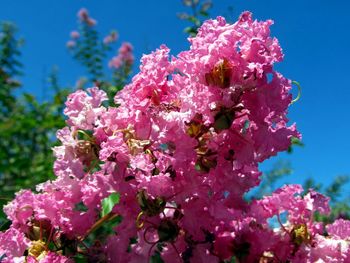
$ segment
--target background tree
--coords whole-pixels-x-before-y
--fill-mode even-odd
[[[17,38],[17,29],[12,23],[4,22],[0,26],[0,132],[1,136],[0,145],[0,172],[1,206],[13,197],[14,193],[24,188],[32,188],[37,184],[53,177],[52,167],[53,163],[53,157],[51,152],[51,148],[55,143],[54,135],[58,127],[64,126],[64,119],[62,115],[63,103],[68,91],[58,87],[56,73],[52,74],[49,79],[50,88],[54,89],[55,94],[48,102],[38,102],[32,94],[26,93],[22,93],[22,95],[16,95],[16,90],[21,88],[21,84],[18,79],[22,73],[22,66],[19,60],[21,55],[20,48],[24,40]],[[0,221],[3,221],[3,215],[1,210]]]
[[[2,23],[0,27],[0,132],[1,136],[0,145],[0,187],[1,191],[0,200],[1,207],[14,197],[15,192],[24,189],[34,189],[37,184],[53,178],[53,166],[54,158],[51,148],[57,144],[56,131],[65,125],[63,113],[64,103],[68,94],[77,88],[83,89],[87,85],[96,85],[105,90],[109,96],[111,105],[114,105],[113,98],[114,94],[124,86],[128,80],[133,64],[132,46],[128,43],[123,43],[116,55],[110,62],[110,77],[105,77],[103,65],[107,65],[107,53],[112,49],[110,45],[117,40],[117,32],[113,31],[101,41],[99,34],[94,27],[96,21],[89,16],[86,9],[81,9],[78,14],[79,20],[78,31],[73,31],[71,35],[72,39],[67,44],[74,58],[86,69],[87,77],[78,80],[78,86],[62,88],[59,82],[57,67],[53,69],[47,78],[48,89],[54,93],[47,101],[41,102],[32,94],[23,92],[21,83],[18,79],[22,73],[22,66],[20,62],[22,39],[18,38],[16,26],[9,22]],[[6,221],[1,208],[0,215],[0,225]]]

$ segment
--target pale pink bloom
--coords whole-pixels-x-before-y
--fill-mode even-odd
[[[68,40],[70,41],[67,41],[66,46],[68,48],[74,48],[76,46],[76,42],[72,40]]]
[[[88,95],[85,91],[79,90],[74,93],[70,94],[66,103],[66,108],[64,112],[69,118],[68,122],[72,125],[74,125],[83,130],[90,129],[92,128],[92,125],[98,121],[98,117],[105,110],[104,107],[100,107],[102,102],[108,99],[105,92],[96,88],[91,88],[87,91],[92,95]]]
[[[21,190],[20,192],[16,193],[16,196],[14,200],[13,200],[5,206],[4,207],[4,211],[9,219],[12,221],[13,227],[20,228],[25,227],[30,218],[33,214],[35,210],[36,204],[36,196],[29,190]]]
[[[88,10],[86,8],[82,8],[78,11],[77,15],[80,21],[87,24],[88,26],[92,26],[91,27],[96,25],[97,23],[97,21],[89,16]]]
[[[38,261],[38,263],[74,263],[74,260],[66,257],[57,253],[51,252],[50,250],[43,258]]]
[[[73,31],[70,33],[70,37],[73,39],[78,39],[80,37],[80,33],[77,31]]]
[[[134,60],[133,52],[133,48],[131,44],[127,42],[124,42],[119,49],[118,52],[117,56],[114,57],[110,60],[109,65],[110,68],[118,69],[122,66],[125,65],[130,66],[133,64]]]
[[[95,26],[97,24],[97,20],[94,19],[89,17],[85,22],[88,24],[86,25],[89,25],[91,27]]]
[[[307,209],[308,209],[314,212],[317,211],[321,213],[322,214],[328,214],[330,213],[329,200],[331,200],[327,197],[319,193],[312,190],[310,190],[308,194],[304,197],[304,199],[307,203]]]
[[[82,8],[78,11],[77,15],[79,19],[83,21],[84,20],[85,20],[89,17],[88,10],[86,8]]]
[[[30,245],[30,241],[29,239],[25,237],[24,233],[12,227],[10,228],[4,232],[0,232],[0,255],[2,259],[1,262],[7,263],[16,262],[25,262],[25,261],[24,257],[22,257],[25,251]]]
[[[117,41],[118,37],[118,33],[115,31],[113,31],[103,39],[103,43],[106,45],[110,44]]]
[[[328,234],[333,235],[331,236],[336,236],[342,239],[346,239],[346,240],[350,241],[350,221],[342,219],[337,219],[336,221],[331,224],[327,225],[327,230]]]

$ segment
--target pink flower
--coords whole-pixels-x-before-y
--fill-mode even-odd
[[[338,219],[331,224],[327,225],[327,227],[326,228],[329,235],[336,236],[341,239],[347,239],[349,242],[350,236],[350,221],[342,219]]]
[[[89,18],[85,21],[87,24],[88,25],[91,27],[95,26],[97,24],[97,20],[96,20],[92,18]]]
[[[72,31],[70,34],[71,38],[73,39],[77,39],[81,36],[80,35],[78,31]]]
[[[89,15],[88,12],[89,11],[85,8],[81,8],[78,12],[77,15],[80,20],[82,20],[82,21],[87,19]]]
[[[114,230],[106,239],[93,240],[83,254],[92,261],[125,262],[146,262],[156,252],[165,262],[221,262],[233,257],[240,262],[347,262],[349,258],[349,221],[338,220],[326,227],[329,236],[324,236],[324,224],[313,221],[315,212],[329,214],[328,198],[312,190],[304,196],[301,185],[286,185],[259,200],[248,203],[243,195],[261,182],[259,163],[289,148],[292,137],[300,137],[295,124],[289,125],[287,113],[292,98],[290,92],[291,82],[273,69],[275,64],[283,59],[283,55],[277,39],[270,36],[271,21],[255,21],[249,12],[244,12],[235,24],[228,24],[222,17],[204,22],[196,37],[190,38],[191,47],[177,56],[170,56],[170,49],[164,45],[141,59],[140,71],[125,88],[114,96],[117,107],[106,107],[107,94],[97,87],[85,90],[78,90],[68,96],[66,106],[67,126],[56,133],[61,145],[53,148],[56,159],[54,169],[57,179],[38,185],[36,194],[26,190],[19,192],[14,200],[5,207],[5,211],[12,224],[12,229],[0,234],[0,252],[13,259],[31,262],[38,261],[32,256],[23,256],[30,240],[35,243],[31,230],[40,225],[41,233],[52,232],[52,238],[57,247],[48,245],[43,254],[42,262],[63,262],[67,259],[56,251],[62,247],[70,248],[73,257],[82,250],[81,240],[111,216],[119,215],[122,221],[109,230]],[[117,73],[132,66],[134,61],[132,45],[124,42],[109,64]],[[112,203],[107,218],[100,214],[110,193],[119,193],[119,204]],[[86,9],[80,9],[78,16],[81,22],[90,26],[94,24]],[[117,39],[116,33],[104,38],[107,44]]]
[[[304,197],[304,199],[307,203],[307,208],[312,211],[314,212],[317,211],[321,213],[322,214],[328,214],[330,213],[329,200],[331,200],[327,197],[319,193],[312,190],[310,190],[308,194]]]
[[[118,37],[118,33],[115,31],[113,31],[103,39],[103,43],[106,45],[110,44],[117,41]]]
[[[98,118],[104,110],[104,107],[100,107],[103,101],[107,100],[107,96],[105,92],[96,88],[91,88],[87,90],[91,95],[90,97],[85,91],[79,90],[74,93],[69,95],[66,104],[67,107],[64,112],[69,118],[68,122],[71,124],[76,126],[81,129],[85,130],[92,129],[92,125],[94,125],[98,120]]]
[[[131,44],[127,42],[124,42],[121,46],[118,51],[118,55],[112,58],[110,62],[109,63],[109,67],[112,68],[117,69],[121,67],[123,65],[131,66],[133,64],[134,60],[133,52],[133,48]]]
[[[66,46],[68,48],[74,48],[76,46],[76,42],[72,40],[68,40],[70,41],[67,41]]]
[[[73,260],[68,258],[64,256],[50,251],[44,257],[44,258],[39,260],[38,263],[71,263],[75,262]]]
[[[116,56],[112,58],[109,62],[109,67],[112,68],[117,69],[121,67],[123,63],[122,59],[120,58],[122,57]]]
[[[80,21],[87,24],[87,25],[91,27],[96,25],[97,23],[97,21],[89,16],[88,10],[86,8],[82,8],[78,11],[77,15]]]
[[[16,229],[11,227],[11,228],[7,230],[4,232],[0,232],[0,257],[2,258],[1,262],[7,263],[14,262],[25,262],[24,259],[23,255],[25,251],[30,245],[30,241],[25,237],[24,233]]]
[[[100,160],[106,161],[109,160],[113,160],[121,163],[130,161],[129,160],[129,150],[122,137],[120,136],[110,136],[106,142],[102,142],[101,147],[101,151],[100,149],[99,156]]]
[[[36,204],[36,196],[29,190],[21,190],[20,192],[16,193],[16,198],[4,207],[4,211],[9,219],[12,221],[13,227],[19,228],[25,226],[28,222],[30,218],[33,214],[35,210]]]

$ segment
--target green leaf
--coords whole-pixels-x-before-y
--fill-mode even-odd
[[[287,153],[291,153],[293,152],[293,148],[296,146],[300,147],[304,147],[305,146],[303,142],[299,139],[296,137],[292,137],[291,140],[291,144],[287,151]]]
[[[200,24],[200,22],[198,18],[194,16],[189,16],[187,20],[190,22],[191,22],[196,25]]]
[[[76,204],[75,205],[74,211],[87,212],[88,210],[88,209],[84,204],[82,201]]]
[[[189,34],[191,36],[196,36],[197,32],[197,28],[195,27],[186,27],[184,30],[184,32]]]
[[[74,262],[79,263],[87,263],[89,262],[87,258],[83,255],[79,255],[79,254],[75,256],[74,257]]]
[[[293,137],[291,138],[291,142],[293,145],[302,146],[300,147],[304,146],[304,144],[299,138]]]
[[[119,203],[120,198],[120,194],[118,193],[112,193],[107,197],[102,200],[102,206],[101,217],[105,216],[106,215],[111,212],[114,206]]]
[[[209,13],[205,11],[200,11],[200,13],[199,11],[200,15],[205,16],[203,17],[208,17],[209,15]]]

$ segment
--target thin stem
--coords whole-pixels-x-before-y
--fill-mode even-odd
[[[283,230],[289,235],[289,231],[285,228],[280,219],[280,215],[278,213],[277,215],[277,219]]]
[[[294,104],[296,102],[300,99],[301,95],[301,87],[299,83],[299,82],[293,80],[292,83],[293,85],[294,83],[297,87],[298,89],[298,94],[296,98],[291,101],[290,105]]]
[[[51,225],[50,233],[46,243],[45,250],[48,250],[48,246],[50,243],[51,238],[53,234],[54,229]]]
[[[85,235],[78,238],[79,241],[82,241],[93,232],[97,229],[101,227],[103,224],[104,223],[117,217],[119,215],[114,213],[113,213],[109,213],[103,217],[96,222],[95,223],[85,234]]]
[[[172,247],[173,247],[176,252],[176,253],[179,257],[181,263],[182,261],[182,259],[180,253],[174,244],[172,242],[170,243]]]
[[[40,231],[39,236],[39,240],[42,240],[42,223],[40,220],[39,223]]]
[[[157,243],[154,243],[149,250],[148,255],[148,262],[152,262],[150,261],[151,257],[151,253],[153,248]]]
[[[85,249],[85,251],[80,248],[80,251],[86,254],[89,252],[89,247],[82,241],[80,241],[79,244],[82,244]]]
[[[77,253],[85,256],[87,255],[87,251],[85,251],[78,247],[77,249]]]
[[[92,141],[92,137],[84,131],[82,130],[77,130],[75,133],[75,135],[79,134],[79,133],[85,136],[91,141]]]
[[[164,217],[165,219],[167,217],[163,209],[162,214]],[[163,208],[168,208],[169,210],[169,207],[165,207]]]

